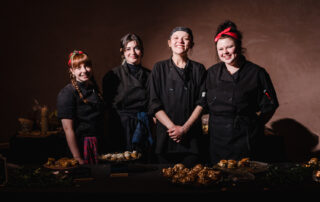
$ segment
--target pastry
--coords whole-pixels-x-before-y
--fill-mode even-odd
[[[236,168],[237,166],[237,161],[233,160],[229,160],[227,161],[228,163],[227,168]]]
[[[318,163],[318,158],[314,157],[315,158],[311,158],[308,163],[310,165],[317,165]]]
[[[244,158],[239,161],[238,162],[238,167],[248,167],[250,164],[250,159],[248,158]]]
[[[185,166],[183,164],[179,163],[177,164],[175,164],[173,168],[174,171],[176,172],[185,168]]]
[[[223,159],[224,160],[220,160],[218,163],[218,166],[224,168],[226,168],[228,164],[228,161]]]

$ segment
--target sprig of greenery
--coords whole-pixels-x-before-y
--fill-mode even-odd
[[[284,166],[271,165],[265,175],[261,177],[260,181],[266,185],[277,185],[296,184],[311,181],[312,179],[313,168],[311,167],[306,167],[302,166],[299,164],[294,164],[290,165]]]
[[[70,175],[59,172],[57,175],[53,174],[52,171],[43,169],[44,168],[28,168],[22,167],[22,168],[11,170],[11,172],[9,172],[8,182],[8,186],[23,187],[38,187],[59,186],[69,186],[73,185],[73,181]]]

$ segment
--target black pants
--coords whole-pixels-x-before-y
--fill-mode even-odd
[[[192,167],[197,164],[201,162],[200,161],[199,155],[190,153],[168,153],[166,154],[159,154],[157,155],[158,161],[158,163],[163,164],[174,164],[181,163],[187,167]]]

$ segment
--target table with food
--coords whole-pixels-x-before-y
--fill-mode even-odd
[[[71,158],[64,157],[57,159],[50,157],[40,165],[24,166],[8,165],[8,180],[5,186],[0,187],[0,192],[7,194],[16,193],[47,193],[54,195],[54,193],[69,193],[78,195],[89,194],[107,195],[112,198],[119,195],[124,196],[159,195],[164,196],[178,195],[189,196],[210,196],[218,193],[239,192],[258,192],[269,193],[282,191],[299,192],[320,190],[320,161],[315,157],[306,162],[300,163],[269,163],[253,161],[248,158],[244,158],[238,161],[230,159],[222,160],[215,165],[198,164],[191,167],[187,167],[180,163],[172,165],[158,164],[150,164],[138,162],[141,154],[135,151],[127,151],[119,153],[102,154],[99,159],[99,164],[93,165],[79,165],[77,161]]]

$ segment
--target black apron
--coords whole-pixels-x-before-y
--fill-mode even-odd
[[[130,73],[129,69],[126,63],[115,68],[104,76],[103,83],[103,93],[105,101],[107,104],[107,133],[110,151],[115,152],[122,152],[126,150],[134,150],[134,149],[131,143],[133,133],[136,128],[138,122],[137,117],[137,113],[142,111],[147,112],[148,94],[148,78],[151,71],[141,66],[138,71],[134,75]]]

